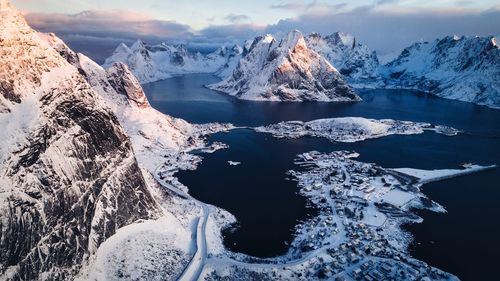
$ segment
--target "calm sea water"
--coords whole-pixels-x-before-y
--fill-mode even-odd
[[[211,139],[231,145],[229,149],[207,155],[197,171],[179,173],[180,181],[188,186],[192,195],[200,200],[223,208],[235,215],[240,223],[239,227],[225,233],[224,243],[230,250],[260,257],[274,256],[286,253],[288,244],[293,238],[293,228],[299,222],[315,214],[315,209],[308,207],[307,200],[298,194],[298,189],[294,182],[286,180],[285,172],[296,167],[291,163],[296,154],[314,149],[326,152],[343,149],[354,150],[360,153],[360,161],[373,162],[386,167],[411,167],[425,169],[454,168],[464,162],[474,162],[480,164],[500,164],[500,111],[465,103],[447,100],[412,91],[398,90],[372,90],[360,91],[363,102],[338,104],[324,103],[279,103],[242,101],[207,89],[202,86],[219,81],[216,77],[204,74],[193,74],[145,85],[145,91],[152,105],[160,111],[195,123],[216,122],[230,122],[236,125],[256,126],[289,120],[307,121],[320,118],[351,116],[419,121],[451,126],[466,131],[459,136],[449,137],[429,132],[413,136],[392,136],[351,144],[337,144],[314,138],[304,138],[296,140],[280,140],[248,130],[238,130],[228,133],[214,135]],[[448,214],[436,214],[428,212],[418,212],[425,219],[424,223],[405,227],[415,236],[415,242],[410,249],[414,257],[454,274],[465,280],[489,280],[496,275],[497,256],[500,251],[500,207],[497,202],[500,197],[500,169],[426,185],[423,190],[430,198],[446,207]],[[229,166],[227,161],[243,162],[238,166]]]

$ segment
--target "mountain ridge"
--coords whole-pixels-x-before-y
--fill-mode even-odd
[[[242,50],[240,46],[236,45],[229,47],[223,46],[211,53],[204,55],[198,52],[190,52],[185,45],[170,45],[165,43],[161,43],[156,45],[149,45],[138,39],[131,47],[121,43],[103,65],[104,68],[108,68],[117,62],[121,62],[125,63],[142,84],[168,78],[176,75],[194,73],[219,73],[219,75],[226,75],[227,71],[231,71],[234,64],[238,61],[241,56]]]
[[[335,32],[327,36],[323,36],[318,33],[312,33],[305,38],[308,46],[324,57],[345,76],[350,83],[364,83],[375,82],[381,79],[378,69],[380,65],[375,51],[370,50],[368,46],[362,44],[353,36],[349,34],[341,32]]]
[[[446,37],[437,39],[432,43],[416,43],[402,51],[398,57],[383,65],[379,61],[375,51],[370,50],[368,46],[361,44],[357,38],[349,34],[341,32],[335,32],[327,36],[323,36],[317,33],[313,33],[305,37],[308,48],[312,49],[330,62],[330,64],[340,72],[351,87],[358,88],[395,88],[414,89],[445,98],[469,102],[494,108],[500,108],[499,87],[494,78],[500,69],[496,42],[494,36],[486,37]],[[489,64],[484,63],[474,71],[470,67],[463,70],[457,69],[450,58],[448,68],[457,71],[449,71],[441,76],[437,75],[436,69],[432,69],[432,62],[427,63],[428,69],[421,69],[416,73],[408,63],[402,63],[410,51],[417,53],[416,46],[428,46],[437,42],[444,42],[453,38],[471,42],[458,53],[463,52],[471,64],[482,60],[482,49],[487,49],[491,45]],[[190,72],[169,69],[169,74],[156,75],[140,80],[150,82],[171,77],[172,75],[196,72],[213,73],[223,79],[230,77],[236,69],[240,61],[247,56],[254,40],[247,40],[244,47],[239,49],[219,70],[210,69],[206,68],[202,71],[194,69]],[[450,52],[457,53],[457,47],[452,44],[440,44],[441,52],[427,48],[426,59],[416,59],[423,66],[421,62],[433,58],[437,61],[446,59],[444,48],[448,47]],[[126,53],[127,46],[121,44],[117,49],[121,53]],[[155,73],[155,67],[148,67],[144,72]],[[477,50],[477,53],[466,52],[467,48]],[[124,63],[130,66],[130,59],[123,59]],[[441,54],[438,58],[432,52],[437,52]],[[440,70],[447,70],[444,66]],[[459,57],[453,58],[460,61]],[[466,66],[464,61],[461,66]],[[119,60],[115,58],[113,62]]]
[[[328,62],[314,51],[308,48],[302,33],[295,29],[279,42],[269,34],[255,38],[248,52],[240,61],[232,75],[219,83],[207,86],[211,89],[227,93],[240,99],[282,101],[359,101],[360,99],[343,80],[339,72]]]
[[[45,41],[40,34],[31,29],[18,11],[11,7],[0,12],[0,59],[3,63],[0,67],[0,124],[4,131],[0,152],[0,257],[3,262],[0,266],[0,277],[10,280],[30,280],[42,278],[54,280],[66,280],[77,274],[85,259],[96,252],[100,244],[115,233],[116,229],[142,219],[153,219],[160,216],[161,210],[155,201],[135,157],[131,142],[116,117],[87,82],[80,72]]]
[[[399,57],[385,65],[381,70],[388,86],[410,88],[428,92],[440,97],[469,102],[500,109],[500,83],[496,77],[500,77],[500,49],[493,36],[483,37],[448,36],[431,42],[422,42],[416,43],[403,50]]]

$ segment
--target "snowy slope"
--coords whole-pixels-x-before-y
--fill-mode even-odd
[[[308,47],[312,49],[329,61],[341,74],[345,76],[350,84],[376,82],[380,80],[379,69],[379,62],[376,53],[368,48],[368,46],[360,44],[355,37],[349,34],[338,32],[332,34],[324,37],[317,33],[310,34],[306,39]]]
[[[495,108],[500,108],[500,59],[500,49],[493,37],[467,37],[449,36],[432,42],[416,43],[404,50],[399,57],[383,67],[382,73],[390,86],[397,87],[414,88],[431,93],[444,98],[470,102]]]
[[[208,57],[217,57],[217,56],[226,58],[226,63],[215,72],[215,75],[222,79],[229,77],[237,66],[239,62],[243,55],[243,48],[238,45],[234,45],[231,49],[224,47],[221,48],[217,51],[213,53],[208,55]]]
[[[343,80],[340,74],[334,67],[318,54],[307,47],[304,36],[297,30],[291,32],[279,42],[270,35],[257,37],[253,42],[248,51],[240,61],[232,75],[219,83],[209,86],[209,88],[230,94],[241,99],[254,100],[285,101],[356,101],[361,100]]]
[[[177,45],[175,46],[164,43],[150,46],[139,40],[129,47],[122,43],[117,48],[111,56],[104,63],[104,68],[108,68],[117,62],[124,62],[139,80],[142,83],[147,83],[169,78],[175,75],[194,73],[215,73],[219,76],[229,75],[241,56],[242,48],[236,45],[232,47],[222,47],[212,53],[205,55],[198,52],[191,52],[183,45]]]
[[[102,97],[118,118],[131,140],[140,164],[152,174],[157,165],[165,161],[165,153],[178,154],[180,151],[203,147],[205,143],[203,136],[209,133],[229,128],[228,125],[220,124],[193,125],[181,119],[171,117],[160,112],[151,107],[143,90],[138,80],[124,63],[118,62],[106,69],[100,66],[83,54],[78,54],[69,49],[62,41],[53,34],[41,35],[80,72],[95,91]]]
[[[40,34],[52,47],[77,68],[91,86],[105,101],[116,115],[131,140],[139,165],[143,170],[152,194],[162,209],[162,213],[159,219],[136,223],[119,230],[104,242],[95,255],[91,256],[78,275],[77,280],[135,280],[139,277],[149,280],[162,280],[174,278],[180,274],[193,254],[192,225],[201,210],[195,202],[167,194],[166,189],[159,186],[155,178],[160,168],[164,171],[161,178],[169,179],[169,185],[175,185],[176,190],[185,189],[172,175],[179,169],[194,169],[201,159],[197,156],[190,154],[191,150],[205,147],[205,135],[228,129],[231,125],[217,124],[191,125],[183,120],[170,117],[157,111],[150,106],[139,82],[123,63],[115,63],[107,71],[82,54],[77,54],[71,50],[58,38],[52,34]]]
[[[154,199],[134,155],[131,142],[114,114],[87,82],[84,76],[36,32],[29,27],[20,13],[2,1],[0,16],[0,124],[2,131],[0,146],[0,280],[67,280],[77,273],[83,261],[96,252],[100,244],[115,233],[117,229],[142,219],[156,219],[162,212]]]

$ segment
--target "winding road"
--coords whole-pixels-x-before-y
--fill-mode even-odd
[[[228,265],[236,265],[248,268],[265,268],[286,267],[297,266],[315,257],[320,253],[331,247],[333,245],[326,245],[310,252],[298,259],[276,264],[272,263],[249,263],[238,261],[228,257],[210,259],[207,263],[207,246],[206,229],[208,218],[210,214],[210,206],[194,198],[185,192],[167,183],[163,180],[159,178],[157,171],[163,164],[157,167],[153,176],[159,184],[181,197],[192,200],[198,204],[202,209],[202,215],[196,219],[196,226],[193,237],[196,236],[196,241],[192,241],[197,250],[186,267],[177,279],[179,281],[198,281],[206,264],[215,263],[224,263]],[[496,168],[496,164],[484,167],[478,166],[470,171],[461,171],[452,175],[437,177],[431,179],[421,180],[417,183],[423,184],[432,181],[437,181],[484,170]],[[347,175],[345,182],[350,180],[349,176],[344,166],[343,172]]]
[[[206,204],[202,203],[203,214],[198,220],[196,231],[196,252],[195,254],[181,275],[178,279],[180,281],[195,281],[199,280],[201,274],[206,263],[207,257],[206,226],[210,210]]]
[[[196,227],[194,233],[197,240],[192,242],[196,247],[196,252],[177,279],[179,281],[198,281],[206,263],[207,257],[207,251],[206,228],[207,223],[210,212],[210,207],[206,204],[194,198],[190,195],[179,189],[167,183],[158,177],[158,169],[164,165],[162,164],[157,166],[154,173],[154,178],[162,187],[166,188],[181,197],[192,200],[198,204],[202,209],[202,215],[196,219]]]

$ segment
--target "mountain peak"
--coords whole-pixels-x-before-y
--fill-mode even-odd
[[[316,52],[308,48],[304,37],[300,31],[292,30],[276,45],[273,37],[268,35],[258,37],[253,41],[252,46],[241,60],[231,76],[220,82],[209,86],[211,88],[237,97],[241,99],[254,100],[287,101],[356,101],[360,99],[347,85],[337,70]]]
[[[146,45],[145,44],[142,40],[138,39],[138,40],[134,42],[134,43],[131,47],[130,49],[135,50],[144,49]]]
[[[126,44],[122,43],[115,49],[114,53],[130,53],[131,51],[130,49]]]
[[[356,41],[354,36],[350,34],[342,32],[335,32],[326,38],[327,40],[332,41],[336,44],[342,44],[346,46],[353,47],[354,47]]]
[[[139,220],[155,219],[160,212],[135,157],[130,140],[121,126],[116,116],[89,83],[100,78],[93,75],[85,76],[60,52],[63,42],[50,35],[42,35],[30,28],[20,13],[5,0],[0,0],[0,84],[0,114],[2,133],[0,144],[0,231],[0,280],[70,280],[102,243],[120,228]]]
[[[297,46],[302,46],[306,47],[306,43],[303,34],[298,30],[293,30],[288,33],[286,38],[284,38],[281,42],[281,46],[285,46],[290,48],[291,49],[292,49]]]
[[[0,11],[6,11],[11,9],[12,7],[12,5],[11,5],[9,0],[0,0]]]

